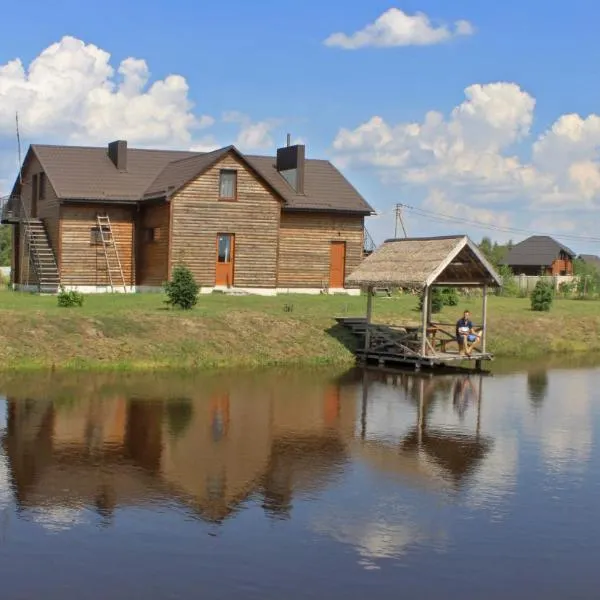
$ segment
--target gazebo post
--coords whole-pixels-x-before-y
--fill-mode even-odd
[[[422,312],[422,338],[421,353],[424,357],[426,353],[427,339],[427,335],[428,317],[430,297],[430,291],[429,286],[426,285],[424,289],[423,305]]]
[[[482,318],[482,328],[483,326],[482,335],[482,339],[481,348],[482,354],[486,352],[487,325],[487,284],[484,284],[483,289],[483,295]]]
[[[370,345],[371,330],[372,308],[373,300],[372,287],[368,285],[367,290],[367,301],[366,320],[365,343],[365,353],[367,353],[369,349]],[[367,358],[365,355],[365,359]]]

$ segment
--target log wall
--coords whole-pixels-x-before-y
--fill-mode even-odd
[[[63,204],[60,211],[61,225],[61,284],[66,285],[89,286],[109,286],[109,280],[104,250],[102,244],[92,244],[91,231],[96,225],[96,217],[98,213],[108,215],[111,222],[113,235],[116,242],[125,278],[126,285],[135,285],[134,234],[134,207],[126,207],[83,205],[69,205]],[[116,286],[122,285],[119,274],[112,276]]]
[[[136,225],[137,269],[136,284],[144,286],[161,286],[169,277],[168,271],[170,228],[170,205],[166,203],[145,207],[140,211]],[[159,239],[152,239],[150,235],[151,231],[156,232],[157,227],[160,232]]]
[[[198,283],[203,286],[215,285],[216,245],[217,233],[235,234],[234,285],[238,287],[275,287],[277,279],[278,234],[281,209],[281,201],[261,182],[259,178],[233,155],[229,154],[210,169],[189,184],[173,197],[172,238],[171,265],[181,261],[191,269]],[[235,169],[237,173],[237,199],[233,201],[219,201],[219,174],[221,169]]]
[[[346,276],[359,265],[363,257],[363,242],[364,220],[363,216],[350,216],[327,214],[282,212],[280,231],[278,286],[284,288],[324,288],[329,286],[331,241],[346,242]]]

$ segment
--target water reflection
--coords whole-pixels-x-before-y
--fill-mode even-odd
[[[492,438],[481,434],[481,410],[484,375],[462,375],[442,376],[407,374],[380,376],[375,372],[364,378],[363,387],[360,453],[378,469],[407,475],[414,479],[430,484],[459,486],[477,468],[492,446]],[[445,424],[437,426],[429,424],[430,416],[438,405],[451,405],[454,412],[458,417],[458,426]],[[399,396],[389,395],[388,400],[382,401],[378,384],[383,379],[385,385],[396,389]],[[469,411],[473,413],[472,423],[466,425],[465,420]],[[410,406],[413,410],[412,420],[406,411]]]
[[[98,583],[105,583],[96,566],[96,552],[112,565],[112,554],[122,552],[112,571],[115,582],[133,568],[143,569],[139,596],[151,597],[160,575],[137,564],[136,553],[156,552],[155,560],[174,569],[189,564],[173,581],[197,581],[201,574],[220,569],[222,592],[239,592],[233,572],[246,582],[252,577],[276,580],[282,571],[277,597],[292,597],[312,572],[346,592],[323,597],[355,597],[345,574],[358,565],[360,569],[385,569],[387,564],[420,565],[413,590],[418,592],[438,559],[423,557],[457,554],[445,576],[464,581],[464,597],[488,597],[468,592],[473,573],[492,566],[498,552],[517,555],[523,546],[531,557],[550,551],[551,542],[532,544],[546,530],[573,553],[563,558],[574,575],[582,560],[575,547],[588,533],[594,488],[577,493],[600,480],[593,444],[598,411],[595,402],[599,371],[565,372],[537,370],[493,378],[471,374],[435,375],[354,370],[334,377],[328,372],[205,376],[198,378],[50,376],[46,379],[22,378],[0,383],[6,399],[0,403],[0,520],[10,519],[15,542],[0,543],[0,561],[8,572],[35,560],[37,549],[56,542],[52,560],[63,567],[78,559],[77,543],[86,542],[89,562],[78,563],[83,573],[96,573]],[[557,515],[553,512],[563,500],[579,510]],[[396,597],[398,582],[391,577],[383,597]],[[39,571],[40,581],[47,582],[65,570]],[[499,569],[497,581],[502,583],[511,569]],[[430,596],[444,595],[443,588],[428,589]],[[273,597],[259,587],[253,597]],[[297,564],[311,565],[296,578]],[[167,547],[179,557],[169,563]],[[191,587],[177,596],[191,597]],[[101,598],[91,592],[77,597]]]
[[[548,390],[548,374],[546,370],[536,370],[538,369],[527,372],[527,383],[529,399],[534,409],[539,409],[541,405],[546,397]]]
[[[50,400],[7,397],[7,425],[2,439],[17,507],[21,509],[61,507],[63,513],[52,513],[59,526],[66,521],[79,522],[74,513],[81,506],[93,507],[102,518],[108,521],[117,506],[138,505],[174,496],[203,519],[219,522],[236,510],[251,494],[260,494],[267,513],[281,516],[289,515],[294,495],[324,486],[339,473],[347,457],[346,441],[352,436],[355,411],[351,388],[342,388],[340,383],[323,387],[318,382],[312,386],[303,385],[301,393],[277,394],[260,386],[222,385],[206,393],[199,391],[189,397],[166,398],[132,397],[119,393],[107,398],[88,397]]]
[[[325,488],[343,475],[345,465],[353,458],[367,461],[374,469],[403,474],[432,483],[458,485],[473,472],[491,447],[491,439],[479,432],[483,379],[475,376],[431,377],[403,374],[387,378],[376,372],[362,374],[355,371],[331,381],[288,381],[285,376],[269,383],[214,379],[205,389],[191,384],[184,395],[162,397],[122,390],[78,395],[60,392],[51,398],[7,396],[6,425],[2,438],[8,475],[19,511],[31,510],[38,522],[60,529],[80,522],[83,507],[91,507],[104,523],[110,523],[117,506],[135,506],[175,499],[198,516],[210,522],[220,522],[244,506],[248,499],[258,500],[267,514],[279,518],[289,518],[296,498]],[[429,425],[429,416],[437,402],[450,404],[458,416],[462,429],[449,430]],[[468,411],[474,411],[473,428],[462,428]],[[384,399],[378,394],[389,387],[394,391]]]

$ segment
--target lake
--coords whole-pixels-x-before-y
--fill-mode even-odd
[[[600,362],[575,367],[555,358],[554,364],[496,364],[492,376],[365,372],[279,371],[192,376],[57,374],[0,377],[0,596],[3,600],[249,598],[271,599],[458,598],[465,599],[598,598],[600,553]]]

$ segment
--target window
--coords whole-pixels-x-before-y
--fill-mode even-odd
[[[218,255],[217,259],[219,263],[230,263],[232,259],[232,236],[228,234],[219,234],[218,239]]]
[[[145,241],[149,243],[156,242],[161,239],[161,227],[152,227],[145,230]]]
[[[38,178],[39,176],[38,185],[38,196],[40,200],[41,200],[45,199],[46,193],[46,177],[44,172],[40,172]]]
[[[39,190],[38,175],[36,174],[32,176],[32,200],[33,202],[37,201],[37,200],[39,196]]]
[[[298,168],[280,171],[280,173],[295,192],[298,188]]]
[[[235,200],[237,192],[237,171],[233,170],[221,170],[220,172],[219,195],[220,199],[227,200]]]
[[[112,241],[110,228],[107,224],[102,226],[95,226],[90,229],[90,245],[103,245],[103,237],[106,244]]]

